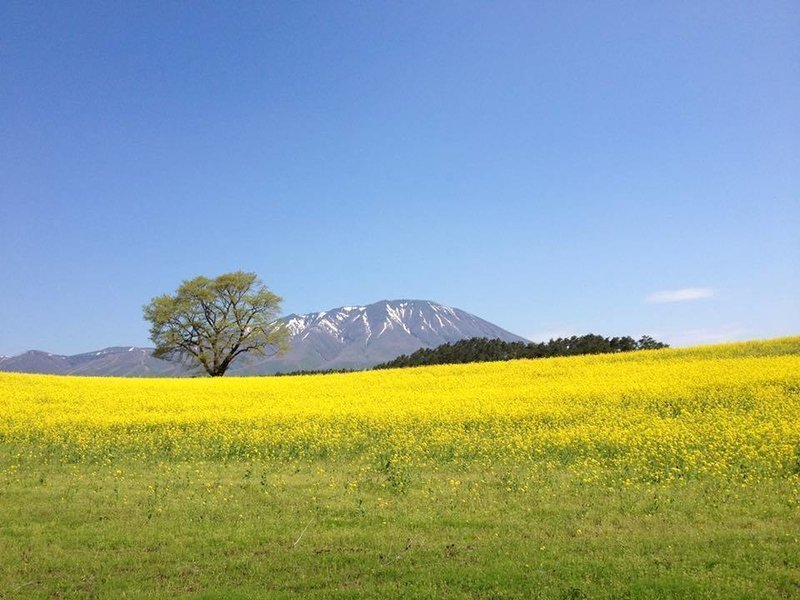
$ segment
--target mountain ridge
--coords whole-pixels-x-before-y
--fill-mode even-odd
[[[304,314],[290,314],[275,320],[290,329],[289,350],[282,356],[247,355],[233,363],[228,373],[238,375],[255,375],[302,370],[349,369],[367,368],[422,348],[432,348],[445,343],[476,337],[517,341],[527,340],[463,310],[427,300],[400,299],[380,301],[365,305],[346,306]],[[104,349],[67,356],[32,350],[13,357],[0,357],[0,371],[81,375],[157,376],[185,376],[191,374],[185,366],[151,357],[152,349],[133,346],[112,346]]]

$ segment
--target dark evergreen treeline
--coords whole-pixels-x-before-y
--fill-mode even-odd
[[[280,372],[274,373],[274,376],[284,376],[307,375],[329,374],[342,373],[346,373],[355,372],[355,369],[346,369],[333,369],[311,370],[298,370],[287,372]]]
[[[669,346],[648,336],[644,336],[637,341],[628,336],[608,338],[593,334],[554,339],[544,343],[505,342],[499,339],[473,338],[444,344],[432,349],[423,348],[408,355],[402,355],[391,361],[377,365],[373,369],[383,369],[442,364],[452,364],[552,357],[562,356],[625,352],[637,350],[665,348]]]
[[[553,357],[562,356],[625,352],[633,351],[667,348],[667,344],[657,341],[648,335],[636,340],[629,336],[608,338],[593,334],[553,339],[543,343],[505,342],[499,339],[473,338],[444,344],[432,349],[423,348],[409,355],[402,355],[391,361],[374,366],[373,369],[384,369],[443,364],[453,364]],[[331,369],[327,370],[299,370],[277,373],[276,376],[329,374],[354,372],[354,369]]]

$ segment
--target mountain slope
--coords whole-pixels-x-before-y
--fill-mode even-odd
[[[229,374],[270,374],[289,371],[348,368],[355,369],[366,368],[424,348],[432,348],[445,343],[476,337],[496,338],[511,342],[526,340],[462,310],[423,300],[396,300],[377,302],[369,305],[344,307],[303,315],[289,315],[278,320],[290,331],[290,349],[281,357],[244,356],[232,365]],[[176,376],[189,374],[188,370],[178,364],[152,358],[152,349],[133,347],[113,347],[102,350],[65,357],[34,350],[14,357],[0,357],[0,371],[61,374],[124,376]]]
[[[176,376],[187,374],[187,370],[179,364],[168,362],[152,357],[152,348],[126,347],[112,347],[97,351],[68,356],[53,354],[35,350],[26,352],[17,356],[0,358],[0,371],[69,375],[139,376]]]
[[[66,374],[68,371],[68,357],[49,353],[37,350],[32,350],[16,356],[6,357],[0,358],[0,371],[12,371],[47,374]]]
[[[462,310],[423,300],[395,300],[378,302],[365,306],[342,307],[326,311],[304,315],[290,315],[279,320],[290,330],[290,350],[281,357],[271,357],[266,359],[250,358],[233,367],[233,372],[250,373],[270,373],[303,369],[365,368],[424,347],[431,348],[446,343],[474,337],[498,338],[507,341],[527,341],[520,337]]]

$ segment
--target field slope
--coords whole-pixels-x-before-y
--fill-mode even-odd
[[[0,373],[0,598],[103,597],[536,598],[797,597],[800,588],[800,337],[767,341],[621,354],[282,378],[158,379],[87,378]]]

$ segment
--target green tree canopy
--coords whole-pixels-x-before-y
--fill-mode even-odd
[[[234,360],[245,353],[274,354],[285,351],[288,341],[288,331],[274,322],[279,314],[282,298],[271,292],[254,273],[238,271],[224,274],[212,279],[201,276],[183,282],[174,295],[165,294],[154,298],[143,307],[145,319],[151,323],[150,338],[156,347],[153,356],[169,360],[181,360],[192,366],[203,369],[211,376],[222,376]]]
[[[667,344],[657,341],[649,336],[643,336],[638,342],[629,336],[607,338],[592,333],[581,336],[552,339],[545,343],[506,342],[499,339],[475,338],[460,340],[453,343],[447,343],[434,348],[422,348],[409,355],[402,355],[391,361],[377,365],[374,369],[396,368],[440,364],[448,364],[540,358],[562,356],[624,352],[668,348]]]

